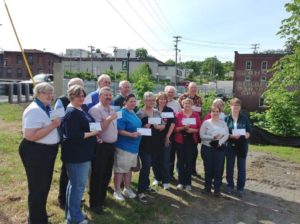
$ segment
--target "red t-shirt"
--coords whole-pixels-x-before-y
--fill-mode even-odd
[[[196,124],[194,125],[190,125],[190,127],[198,130],[198,132],[197,133],[193,133],[193,138],[195,143],[198,143],[199,141],[199,130],[201,125],[201,121],[198,113],[196,112],[192,112],[191,116],[187,117],[184,115],[182,111],[179,111],[181,112],[176,113],[176,119],[175,128],[178,127],[182,127],[184,126],[182,123],[183,118],[195,118],[196,120]],[[183,137],[181,132],[175,132],[174,139],[174,141],[178,143],[183,144]]]

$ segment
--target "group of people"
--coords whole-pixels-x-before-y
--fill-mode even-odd
[[[87,95],[85,91],[83,81],[77,77],[69,80],[67,94],[56,99],[54,110],[50,110],[55,89],[48,83],[37,84],[34,88],[34,101],[24,110],[22,124],[23,139],[18,149],[26,172],[28,183],[28,201],[29,211],[28,224],[46,224],[48,220],[46,209],[47,197],[50,189],[55,161],[60,144],[62,165],[60,178],[58,199],[61,208],[65,209],[67,224],[87,224],[87,220],[81,209],[82,200],[86,185],[89,180],[89,207],[93,213],[102,214],[108,187],[113,173],[114,192],[113,197],[119,201],[123,201],[127,198],[137,198],[143,203],[148,203],[147,193],[155,191],[156,187],[160,185],[167,191],[170,187],[170,180],[174,177],[174,173],[178,172],[178,181],[177,190],[192,190],[192,175],[197,175],[196,165],[198,154],[198,145],[201,141],[201,155],[204,165],[205,185],[202,193],[211,194],[213,186],[215,196],[220,196],[225,159],[226,157],[226,178],[227,182],[226,193],[233,193],[234,187],[234,165],[237,157],[238,177],[236,185],[238,196],[243,197],[246,177],[246,160],[251,127],[248,118],[241,113],[241,101],[235,97],[230,101],[231,113],[227,116],[223,113],[224,103],[221,99],[216,99],[211,107],[210,113],[201,121],[202,113],[202,102],[201,97],[197,95],[197,85],[191,81],[186,92],[176,100],[176,89],[172,86],[166,86],[165,91],[157,94],[145,91],[143,99],[143,107],[137,108],[137,100],[128,81],[121,81],[119,85],[120,94],[114,98],[110,87],[111,81],[108,75],[103,74],[98,79],[98,89]],[[131,186],[132,171],[139,171],[138,183],[136,193]],[[65,111],[62,117],[53,116],[61,107]],[[151,166],[155,179],[150,183],[150,176]]]

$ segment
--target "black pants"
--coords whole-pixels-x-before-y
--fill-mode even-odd
[[[59,183],[59,191],[58,200],[60,204],[60,206],[65,207],[66,203],[66,191],[68,183],[68,178],[66,169],[65,164],[63,161],[62,163],[60,176]]]
[[[174,145],[174,144],[171,145],[170,160],[170,177],[173,177],[174,175],[175,159],[177,156],[176,168],[178,171],[178,153],[177,149]]]
[[[97,144],[96,151],[96,155],[92,162],[91,168],[90,187],[90,192],[89,190],[90,197],[89,202],[91,208],[96,207],[103,206],[106,197],[107,191],[108,186],[112,175],[112,169],[114,161],[114,157],[115,149],[114,144],[110,143],[104,143],[100,144]]]
[[[24,139],[21,143],[19,147],[19,153],[23,163],[26,172],[28,184],[28,192],[29,190],[28,198],[29,216],[28,220],[29,224],[48,224],[48,219],[46,209],[47,198],[49,192],[52,179],[55,160],[58,150],[58,145],[46,145],[33,142]]]

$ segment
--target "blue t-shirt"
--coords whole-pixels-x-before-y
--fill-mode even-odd
[[[134,112],[130,112],[126,109],[124,108],[120,111],[122,111],[122,118],[117,120],[117,122],[118,130],[122,130],[130,132],[136,132],[137,128],[141,128],[141,121]],[[115,142],[115,146],[125,151],[132,153],[138,153],[140,141],[141,141],[141,137],[135,138],[119,135],[118,134],[118,139],[116,143]]]

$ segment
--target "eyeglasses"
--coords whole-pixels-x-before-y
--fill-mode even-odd
[[[53,92],[41,92],[41,93],[46,95],[53,96]]]
[[[77,95],[79,96],[75,96],[78,98],[85,98],[85,95]]]

